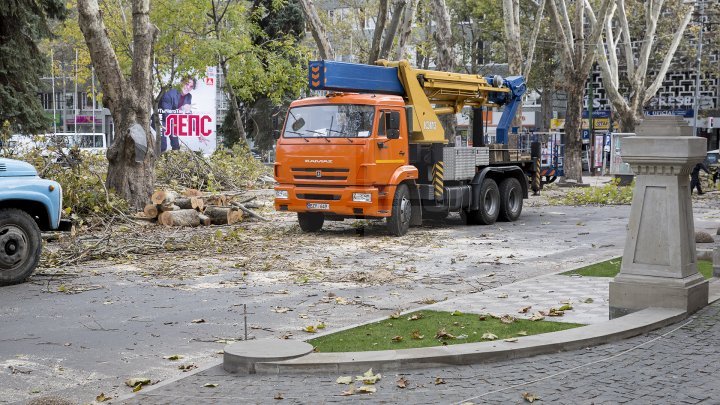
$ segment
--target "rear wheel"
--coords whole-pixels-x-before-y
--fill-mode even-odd
[[[390,233],[396,236],[401,236],[406,234],[409,229],[412,215],[412,206],[407,185],[401,184],[396,189],[392,205],[392,211],[391,216],[387,218],[387,228]]]
[[[322,227],[324,222],[324,214],[316,212],[305,212],[303,213],[298,213],[298,219],[300,227],[304,232],[315,232],[319,231]]]
[[[517,220],[521,215],[523,204],[523,195],[520,182],[515,178],[507,178],[501,182],[499,189],[500,199],[501,201],[499,218],[502,221],[512,222]]]
[[[486,178],[482,183],[480,193],[479,209],[476,213],[475,218],[477,222],[482,225],[490,225],[495,223],[498,217],[500,209],[500,196],[497,184],[494,180]]]
[[[18,209],[1,209],[0,214],[0,285],[9,285],[23,282],[30,276],[36,267],[42,251],[41,233],[37,224],[26,212]]]

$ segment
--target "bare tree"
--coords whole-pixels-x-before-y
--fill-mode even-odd
[[[379,0],[379,5],[378,14],[375,25],[373,34],[373,38],[370,50],[368,57],[368,64],[374,64],[378,57],[382,35],[386,25],[388,9],[388,0]]]
[[[149,127],[152,108],[152,80],[151,59],[153,43],[157,33],[157,28],[151,24],[149,14],[150,0],[132,0],[132,64],[130,76],[126,77],[123,73],[108,35],[97,0],[78,0],[78,7],[80,28],[86,41],[97,76],[103,88],[103,104],[110,110],[115,127],[115,138],[107,153],[109,164],[106,183],[108,187],[127,200],[130,205],[137,208],[143,207],[154,189],[154,164],[156,157],[153,146],[154,140]]]
[[[693,7],[687,7],[684,15],[677,25],[668,49],[662,49],[664,57],[653,82],[647,85],[651,53],[657,46],[657,37],[656,33],[659,19],[662,14],[664,0],[644,1],[645,15],[645,34],[641,41],[642,45],[639,50],[635,51],[632,46],[630,31],[624,0],[616,0],[617,13],[614,19],[616,23],[616,29],[614,33],[611,18],[607,21],[605,29],[605,42],[598,44],[598,60],[603,80],[603,84],[613,108],[619,119],[620,127],[622,132],[634,132],[635,127],[643,115],[643,106],[655,95],[662,83],[692,15]],[[624,72],[627,77],[629,96],[627,100],[620,92],[620,72],[617,54],[619,48],[627,66]]]
[[[383,59],[387,58],[389,54],[395,38],[397,35],[399,28],[400,21],[404,14],[404,10],[408,0],[396,0],[393,8],[391,22],[387,29],[381,46],[378,53],[378,58]]]
[[[398,45],[396,55],[396,59],[399,60],[405,59],[407,50],[406,48],[412,29],[412,25],[417,7],[418,0],[409,0],[407,6],[404,10],[401,23],[398,29]]]
[[[450,15],[445,0],[431,0],[431,9],[436,22],[436,29],[433,34],[436,45],[436,69],[440,71],[453,71],[454,65],[454,57],[452,36]],[[454,139],[455,133],[456,119],[455,114],[448,114],[440,117],[441,122],[445,130],[445,137],[450,140]]]
[[[334,59],[335,55],[333,48],[328,39],[324,25],[320,19],[314,4],[312,0],[300,0],[304,13],[310,26],[311,33],[316,43],[321,59],[328,60]]]
[[[582,149],[581,130],[584,88],[589,73],[595,58],[595,49],[600,42],[603,29],[611,15],[613,0],[602,0],[601,4],[598,9],[597,18],[588,0],[576,2],[568,2],[564,0],[550,0],[548,3],[552,20],[560,42],[560,58],[565,80],[564,88],[568,96],[565,124],[565,179],[582,182],[582,176],[581,153]],[[588,22],[585,17],[586,13],[590,15],[589,22],[590,33],[586,36],[585,27]],[[571,20],[567,2],[574,5],[573,16]]]

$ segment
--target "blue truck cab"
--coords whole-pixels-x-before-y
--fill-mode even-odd
[[[0,158],[0,286],[21,283],[30,276],[38,264],[42,250],[41,231],[60,230],[68,227],[69,222],[61,221],[62,199],[62,189],[59,183],[51,180],[40,178],[36,170],[31,164],[13,159]]]

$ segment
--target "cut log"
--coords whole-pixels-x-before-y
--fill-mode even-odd
[[[198,212],[192,209],[181,209],[181,210],[161,212],[157,220],[164,225],[169,226],[191,226],[195,227],[200,225],[200,220]]]
[[[147,204],[144,208],[143,212],[146,217],[149,218],[157,218],[159,211],[158,206],[155,204]]]
[[[173,203],[168,203],[170,204],[161,204],[157,206],[160,212],[175,211],[182,209]]]
[[[242,204],[234,202],[232,202],[231,205],[238,208],[251,217],[259,219],[263,221],[269,221],[268,219],[261,216],[255,213],[246,207]]]
[[[188,188],[183,191],[183,195],[186,197],[199,197],[203,195],[203,194],[200,190]]]
[[[231,207],[227,207],[207,206],[205,209],[204,214],[211,219],[212,224],[217,225],[231,224],[236,223],[242,220],[242,213],[236,209]]]
[[[211,225],[212,223],[211,219],[207,215],[201,214],[198,215],[201,225],[206,226]]]
[[[212,195],[204,197],[205,206],[206,205],[224,206],[228,205],[228,198],[226,195],[220,194],[214,194],[216,195]]]
[[[203,198],[198,196],[196,196],[190,198],[191,208],[192,208],[200,212],[203,212],[205,208],[205,202]]]
[[[181,209],[194,209],[196,208],[192,206],[191,202],[191,198],[176,198],[174,202],[174,204],[178,206]]]
[[[171,190],[157,190],[152,194],[151,199],[152,203],[157,204],[172,204],[177,197],[177,193]]]

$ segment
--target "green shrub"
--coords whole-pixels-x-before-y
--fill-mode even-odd
[[[629,186],[619,186],[619,180],[615,179],[610,182],[600,187],[591,187],[570,189],[562,196],[554,197],[550,199],[551,203],[557,205],[570,205],[574,206],[581,205],[619,205],[630,204],[632,200],[634,183]]]

